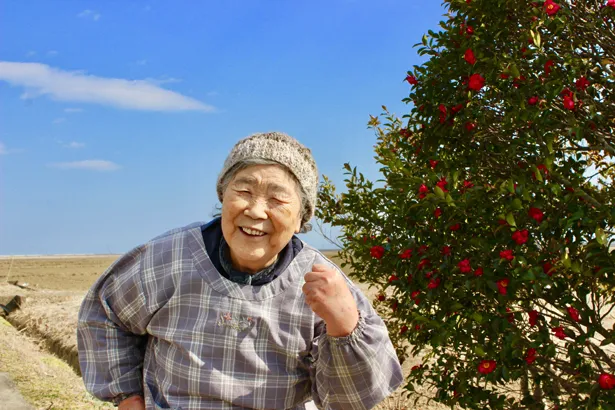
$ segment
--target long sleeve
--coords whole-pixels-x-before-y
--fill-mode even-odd
[[[118,402],[122,397],[134,394],[143,394],[143,384],[142,367],[147,339],[146,328],[151,315],[147,312],[147,303],[142,280],[142,260],[146,247],[138,247],[120,258],[103,274],[86,295],[79,312],[77,334],[79,358],[82,375],[87,390],[101,400]]]
[[[317,335],[313,345],[312,356],[314,360],[313,369],[312,393],[313,399],[319,408],[332,409],[370,409],[374,407],[401,385],[403,378],[401,367],[389,337],[387,328],[382,320],[376,313],[362,293],[348,281],[351,290],[356,300],[360,315],[358,325],[352,333],[345,337],[332,337],[326,334],[325,326],[321,326],[321,332]]]

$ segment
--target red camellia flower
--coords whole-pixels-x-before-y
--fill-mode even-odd
[[[485,78],[481,76],[483,75],[478,74],[474,74],[470,76],[469,81],[469,88],[476,91],[479,91],[484,87],[485,83]]]
[[[400,334],[404,334],[405,333],[408,331],[408,327],[405,325],[403,325],[400,330]]]
[[[484,272],[482,267],[477,268],[474,272],[474,276],[478,277],[482,276]]]
[[[514,259],[514,255],[513,250],[505,250],[500,252],[500,258],[505,259],[509,261],[511,261]]]
[[[461,272],[464,273],[468,273],[472,271],[472,270],[469,259],[465,259],[461,261],[460,261],[457,266],[459,267]]]
[[[527,363],[528,364],[532,364],[536,359],[536,354],[537,352],[535,348],[529,348],[525,356],[525,360]]]
[[[466,122],[465,125],[466,130],[469,132],[473,131],[476,127],[477,125],[475,123],[471,122]]]
[[[533,106],[537,104],[539,100],[537,96],[533,96],[528,99],[528,104]]]
[[[569,110],[573,110],[575,107],[574,99],[569,95],[565,95],[567,96],[564,96],[564,107]]]
[[[500,294],[505,295],[507,294],[507,288],[509,284],[509,279],[505,278],[495,282],[497,283],[498,291]]]
[[[411,294],[411,298],[414,299],[415,299],[420,295],[420,291],[413,291]]]
[[[382,294],[379,294],[377,298],[380,301],[384,301],[386,300],[386,296]]]
[[[451,247],[447,245],[446,245],[442,247],[441,252],[443,256],[447,256],[451,254]]]
[[[553,273],[553,266],[551,262],[547,261],[543,263],[543,271],[546,275],[551,276]]]
[[[536,310],[533,310],[529,312],[529,323],[532,327],[537,325],[539,314]]]
[[[406,81],[410,84],[413,85],[417,85],[418,83],[418,82],[415,76],[411,75],[409,75],[406,77]]]
[[[549,75],[551,71],[551,67],[553,67],[555,63],[554,62],[553,60],[547,60],[547,61],[544,66],[545,75],[547,76]]]
[[[488,374],[493,372],[496,368],[496,361],[494,360],[485,360],[481,361],[478,367],[478,371],[482,374]]]
[[[463,189],[464,191],[473,187],[474,187],[474,185],[471,181],[467,180],[464,180],[463,183]]]
[[[601,388],[605,390],[611,390],[615,388],[615,376],[611,374],[606,373],[602,373],[599,377],[598,381]],[[615,0],[613,0],[613,6],[615,9]]]
[[[541,209],[534,207],[530,207],[529,212],[528,210],[528,215],[536,221],[536,222],[541,223],[543,219],[544,215]]]
[[[420,270],[431,264],[431,263],[430,259],[426,258],[423,259],[422,258],[417,267]]]
[[[439,161],[435,160],[429,160],[430,165],[433,170],[437,165]]]
[[[468,35],[472,35],[474,34],[474,30],[472,26],[468,25],[466,28],[466,32]],[[615,0],[613,0],[611,1],[615,1]]]
[[[464,104],[459,104],[452,107],[451,110],[453,114],[457,114],[459,112],[464,108]]]
[[[609,7],[614,8],[615,10],[615,0],[608,0],[606,6]]]
[[[555,336],[562,340],[566,338],[566,335],[563,329],[563,327],[553,327],[552,330]]]
[[[510,75],[506,73],[502,73],[498,76],[502,79],[507,79],[511,76]]]
[[[427,193],[429,193],[429,189],[425,184],[421,184],[421,185],[419,188],[419,197],[422,199],[426,197]]]
[[[446,185],[448,185],[448,180],[447,182],[446,177],[443,177],[435,184],[439,187],[445,192],[448,192],[447,188],[446,190]]]
[[[590,83],[587,79],[586,77],[582,76],[575,82],[575,87],[576,85],[577,90],[582,91],[586,90]],[[611,0],[614,2],[615,4],[615,0]],[[615,6],[613,6],[614,7],[615,9]]]
[[[556,14],[560,8],[561,7],[557,4],[552,1],[554,0],[546,0],[544,3],[544,8],[547,15],[552,16]]]
[[[467,49],[465,52],[464,57],[465,61],[473,66],[477,61],[472,50],[471,49]]]
[[[512,239],[519,245],[526,243],[528,239],[529,235],[529,233],[527,229],[524,230],[513,232]]]
[[[578,310],[571,306],[567,308],[568,313],[572,321],[573,320],[575,322],[579,322],[580,320],[580,316]]]
[[[461,225],[458,223],[457,223],[453,225],[448,228],[452,231],[456,231],[460,229]]]
[[[439,218],[442,214],[442,212],[441,208],[436,208],[434,212],[434,216],[435,218]]]
[[[412,249],[408,249],[404,250],[399,256],[401,259],[408,259],[412,257]]]
[[[385,251],[384,247],[380,246],[373,246],[370,250],[370,252],[371,256],[377,259],[381,259],[383,256],[385,252]]]
[[[400,279],[395,275],[394,274],[389,277],[388,282],[391,283],[398,280]]]
[[[428,287],[429,289],[433,289],[437,288],[440,284],[441,283],[441,279],[439,278],[435,278],[437,279],[431,279],[429,283],[428,282]]]

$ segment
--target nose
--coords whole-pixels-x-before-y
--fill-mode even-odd
[[[267,219],[266,206],[265,202],[257,199],[250,202],[244,211],[244,215],[245,215],[253,219]]]

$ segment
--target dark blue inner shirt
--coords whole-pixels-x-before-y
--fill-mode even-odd
[[[258,286],[264,285],[274,280],[284,272],[298,253],[302,250],[303,245],[300,239],[293,235],[290,242],[281,250],[275,263],[267,268],[253,274],[248,273],[235,270],[232,266],[230,256],[230,251],[228,245],[223,237],[220,218],[217,218],[207,224],[203,225],[202,230],[203,240],[208,254],[213,264],[220,274],[232,281],[237,283]]]

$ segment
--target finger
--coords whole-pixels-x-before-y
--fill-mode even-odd
[[[312,268],[312,271],[315,272],[326,272],[331,270],[331,267],[327,266],[329,265],[321,264],[314,264]]]
[[[313,282],[321,280],[323,277],[323,273],[325,272],[309,272],[304,276],[304,280],[307,282]]]

